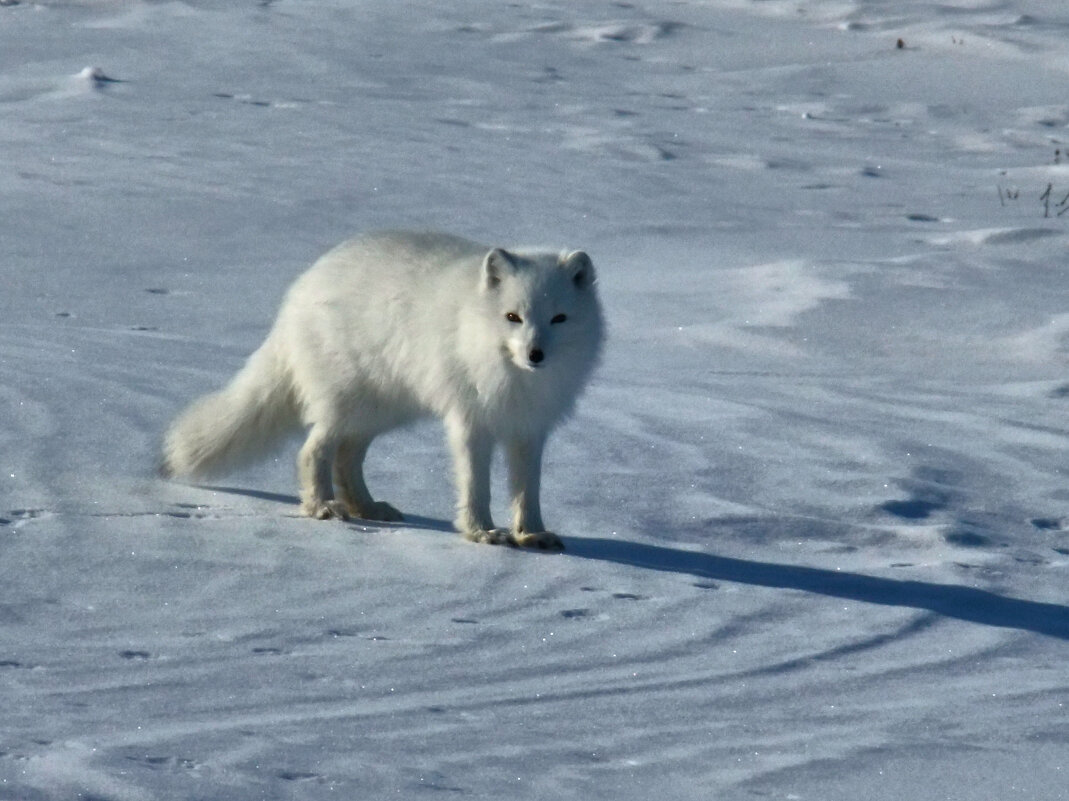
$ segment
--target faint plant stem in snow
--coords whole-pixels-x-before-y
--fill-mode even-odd
[[[1018,189],[1006,189],[1004,192],[1000,184],[997,184],[997,189],[1000,202],[1000,206],[1006,207],[1006,200],[1017,200],[1019,196],[1020,190]]]
[[[1047,187],[1040,199],[1044,205],[1044,217],[1046,218],[1050,216],[1051,201],[1053,189],[1053,183],[1048,183]],[[1061,200],[1053,205],[1057,209],[1056,216],[1060,217],[1069,210],[1069,192]]]

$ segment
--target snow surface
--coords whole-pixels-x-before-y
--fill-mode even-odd
[[[1069,799],[1069,257],[1069,11],[1061,0],[770,0],[504,3],[442,2],[25,0],[0,6],[0,799],[271,799],[467,797],[493,799]],[[187,401],[225,381],[263,338],[287,283],[322,252],[351,233],[386,226],[435,227],[501,245],[536,242],[592,252],[612,333],[604,363],[577,415],[550,443],[543,506],[568,551],[550,555],[467,544],[448,531],[453,496],[440,428],[430,423],[386,437],[370,455],[371,488],[411,516],[404,526],[324,523],[296,517],[292,445],[275,460],[204,487],[162,482],[153,473],[161,430]]]

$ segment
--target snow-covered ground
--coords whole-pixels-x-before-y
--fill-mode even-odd
[[[410,798],[561,799],[1065,799],[1069,797],[1069,215],[1069,11],[1061,0],[726,0],[722,2],[200,2],[0,2],[0,799],[51,800]],[[263,338],[287,283],[326,249],[352,233],[387,226],[436,227],[500,245],[536,243],[586,249],[594,256],[612,335],[604,362],[576,417],[550,443],[543,506],[568,551],[553,555],[471,545],[449,532],[453,493],[440,429],[431,423],[386,437],[370,454],[371,489],[409,514],[406,525],[316,522],[295,515],[294,449],[208,487],[162,482],[153,473],[161,430],[187,401],[225,381]]]

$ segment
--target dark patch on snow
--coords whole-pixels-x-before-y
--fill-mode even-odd
[[[1064,530],[1066,526],[1062,518],[1034,518],[1029,521],[1036,528],[1042,530]]]
[[[659,145],[653,145],[653,147],[662,161],[672,161],[679,157],[675,153]]]
[[[1014,556],[1014,561],[1024,564],[1036,565],[1036,566],[1048,564],[1048,561],[1037,555],[1031,554],[1023,555]]]
[[[881,504],[880,509],[901,518],[914,520],[927,519],[934,512],[944,508],[944,504],[925,500],[892,500]]]
[[[176,769],[193,770],[197,768],[198,764],[195,760],[161,755],[134,754],[126,756],[126,760],[144,765],[156,770],[163,768]]]
[[[313,780],[319,778],[319,775],[314,773],[302,771],[295,771],[283,770],[277,774],[280,779],[293,782]]]
[[[572,609],[562,610],[559,614],[566,619],[574,619],[583,618],[589,616],[589,610],[579,608],[581,609]]]
[[[36,519],[42,515],[45,510],[41,509],[15,509],[9,511],[9,514],[16,518],[20,518],[24,520]]]
[[[1022,228],[1005,231],[994,232],[984,239],[984,244],[996,245],[1019,244],[1061,235],[1059,231],[1045,228]]]
[[[984,535],[969,529],[954,529],[944,534],[944,539],[947,543],[964,547],[982,547],[991,545],[991,539]]]
[[[358,632],[354,630],[344,629],[336,629],[329,629],[325,632],[326,636],[333,638],[350,638],[359,636]]]
[[[914,469],[910,477],[896,482],[910,496],[904,499],[891,499],[876,507],[882,511],[907,520],[926,520],[934,513],[949,508],[956,493],[955,487],[962,478],[953,471],[935,467],[921,466]]]

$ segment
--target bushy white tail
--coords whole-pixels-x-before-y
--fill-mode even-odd
[[[165,476],[198,477],[222,473],[264,455],[277,445],[282,435],[294,428],[298,422],[290,381],[278,359],[269,339],[248,361],[223,390],[201,397],[190,405],[173,423],[165,436],[161,472]]]

